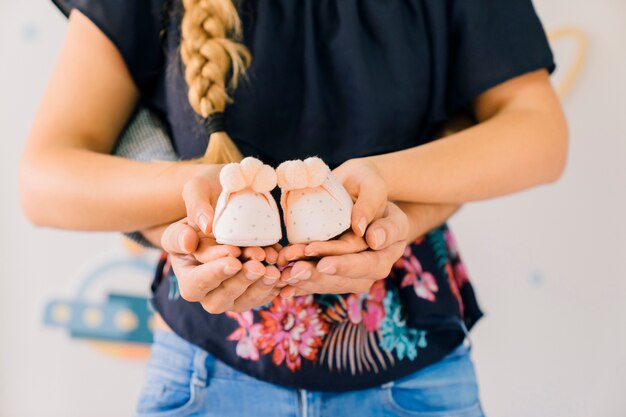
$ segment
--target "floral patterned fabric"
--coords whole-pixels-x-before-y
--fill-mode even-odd
[[[175,331],[229,365],[258,378],[283,385],[316,390],[346,390],[378,385],[403,376],[438,360],[454,349],[464,339],[466,328],[470,328],[481,315],[453,236],[447,226],[442,226],[407,247],[403,255],[395,264],[389,277],[375,283],[367,293],[357,294],[301,296],[290,299],[276,298],[266,306],[241,313],[228,312],[220,315],[207,314],[197,303],[189,303],[179,297],[175,278],[164,256],[154,286],[156,308]]]

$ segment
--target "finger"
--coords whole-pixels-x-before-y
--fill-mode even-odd
[[[177,278],[181,296],[188,301],[199,301],[203,299],[207,293],[215,289],[225,280],[233,276],[243,269],[240,261],[231,257],[225,257],[203,264],[194,263],[182,257],[172,256],[172,265]]]
[[[213,290],[207,293],[201,303],[204,309],[210,313],[218,314],[233,308],[236,300],[257,280],[265,273],[265,268],[260,262],[252,260],[245,263],[241,272],[221,282],[219,286]]]
[[[360,189],[357,199],[353,207],[351,217],[351,223],[352,229],[357,236],[364,236],[368,225],[376,218],[382,216],[387,200],[387,195],[383,186],[368,186],[366,190]]]
[[[288,263],[305,257],[305,249],[306,245],[302,244],[293,244],[285,247],[279,252],[277,264],[283,267],[287,265]]]
[[[263,248],[259,247],[246,247],[242,248],[242,258],[245,260],[249,260],[264,261],[265,259],[265,252]]]
[[[251,281],[255,281],[264,276],[266,272],[266,268],[260,261],[252,260],[244,262],[242,270],[244,275],[247,279]]]
[[[164,232],[161,239],[161,247],[167,252],[171,254],[188,254],[193,252],[197,249],[199,242],[198,232],[188,225],[185,218],[168,226]]]
[[[405,245],[403,242],[397,242],[385,249],[377,251],[366,251],[356,254],[326,257],[320,260],[317,265],[317,270],[322,274],[343,276],[351,278],[380,279],[386,278],[389,274],[394,263],[402,255]]]
[[[393,203],[388,203],[385,211],[383,217],[374,221],[368,228],[365,237],[368,246],[376,250],[380,250],[385,248],[396,242],[403,241],[407,238],[408,228],[409,228],[408,219],[405,213]]]
[[[267,285],[270,286],[274,286],[279,280],[281,276],[281,272],[274,266],[270,265],[265,267],[266,272],[265,273],[261,280]]]
[[[214,239],[207,237],[201,237],[197,250],[192,255],[201,263],[206,263],[216,259],[229,256],[232,257],[237,258],[241,256],[241,249],[235,246],[229,245],[218,245]]]
[[[295,287],[291,286],[286,286],[286,287],[280,290],[279,295],[281,298],[285,298],[286,299],[294,297],[296,294],[297,290]]]
[[[271,246],[263,248],[265,252],[265,261],[269,264],[275,264],[277,263],[280,249],[277,249],[276,246]]]
[[[280,272],[275,267],[271,267],[273,271],[267,270],[271,268],[266,268],[266,273],[263,278],[258,280],[248,287],[244,293],[234,301],[234,309],[237,311],[242,311],[265,304],[279,293],[280,289],[276,288],[275,284],[280,276]]]
[[[292,267],[285,271],[284,270],[282,276],[281,274],[281,279],[288,284],[292,285],[298,282],[310,279],[312,275],[315,270],[315,263],[306,261],[297,261]]]
[[[339,276],[332,276],[319,274],[310,280],[305,281],[301,281],[293,285],[288,286],[296,289],[294,296],[298,296],[308,294],[333,294],[360,293],[368,291],[375,281],[372,279],[357,279]]]
[[[363,238],[356,235],[350,230],[341,235],[339,239],[324,241],[318,241],[310,243],[305,247],[304,252],[305,255],[311,257],[320,257],[336,255],[341,255],[360,252],[369,248],[367,242]]]
[[[188,218],[191,225],[199,228],[205,235],[209,235],[212,229],[212,224],[214,212],[213,208],[210,203],[211,190],[209,181],[202,178],[196,177],[186,182],[183,188],[182,194],[186,209]]]
[[[239,312],[246,311],[256,307],[264,306],[273,300],[280,293],[280,289],[273,286],[266,286],[257,281],[250,286],[244,293],[244,294],[235,300],[232,310]]]

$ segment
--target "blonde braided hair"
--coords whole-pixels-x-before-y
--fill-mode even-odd
[[[236,88],[239,79],[250,65],[251,56],[247,48],[236,40],[241,40],[241,24],[237,10],[232,0],[183,0],[184,13],[182,18],[180,51],[185,70],[184,74],[188,89],[188,99],[195,112],[205,119],[214,113],[223,112],[227,104],[232,101],[227,90]],[[240,161],[244,158],[226,132],[220,131],[211,134],[206,152],[200,162],[216,164]],[[231,76],[227,81],[227,75],[230,70]]]

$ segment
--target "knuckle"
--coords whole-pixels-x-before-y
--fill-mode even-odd
[[[201,279],[196,279],[195,281],[195,285],[198,291],[206,293],[207,292],[211,289],[209,285],[205,280]]]
[[[205,311],[206,311],[211,314],[220,314],[224,313],[227,309],[228,307],[223,304],[215,302],[216,301],[213,300],[209,301],[205,301],[201,303],[201,304]]]
[[[377,268],[375,273],[374,276],[376,280],[381,280],[386,278],[390,275],[392,267],[391,265],[382,265]]]
[[[179,280],[179,292],[181,297],[185,300],[191,302],[195,302],[199,301],[199,298],[197,297],[197,293],[192,290],[188,284],[185,284]]]
[[[244,312],[259,304],[259,300],[255,298],[246,297],[242,297],[234,301],[231,310],[239,313]]]
[[[244,293],[249,284],[241,280],[235,279],[229,279],[221,283],[219,288],[221,293],[224,298],[232,300],[236,299]]]
[[[197,290],[197,291],[205,293],[213,289],[214,285],[211,285],[212,279],[212,275],[205,275],[195,274],[192,279],[193,280],[193,284]]]
[[[235,305],[228,311],[232,311],[238,313],[242,313],[249,309],[245,304],[239,303],[235,303]]]
[[[206,311],[211,314],[222,314],[223,312],[223,310],[217,306],[216,306],[212,304],[207,304],[203,306],[205,310]]]

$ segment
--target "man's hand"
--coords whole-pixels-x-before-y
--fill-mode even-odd
[[[353,231],[348,231],[338,239],[324,242],[313,242],[307,245],[294,245],[283,249],[279,255],[279,264],[283,265],[290,260],[301,259],[309,256],[321,257],[320,261],[299,260],[282,271],[281,280],[290,285],[281,290],[280,295],[284,297],[317,293],[359,293],[367,291],[375,281],[386,278],[395,262],[402,254],[407,243],[407,232],[409,228],[407,216],[394,203],[388,203],[383,216],[371,224],[363,238],[356,236]]]

